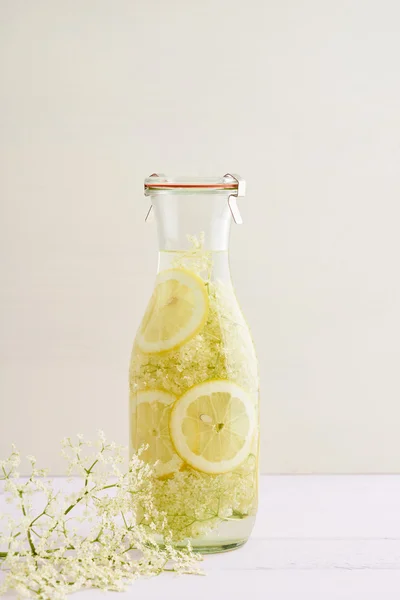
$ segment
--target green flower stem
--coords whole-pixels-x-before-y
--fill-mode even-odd
[[[27,533],[27,537],[30,548],[33,556],[37,555],[35,546],[32,539],[30,526],[28,526]],[[19,489],[18,494],[21,500],[21,506],[22,512],[24,516],[27,516],[23,500],[23,492]]]
[[[66,515],[84,499],[88,494],[92,495],[95,491],[102,491],[106,489],[116,488],[117,484],[109,484],[111,485],[104,486],[100,488],[97,490],[96,489],[95,487],[90,490],[86,490],[76,501],[76,502],[72,504],[65,510],[64,515]],[[86,484],[86,479],[85,482],[85,487],[87,487]]]
[[[111,485],[104,486],[97,491],[102,491],[104,490],[113,488],[117,486],[117,484],[109,484]]]

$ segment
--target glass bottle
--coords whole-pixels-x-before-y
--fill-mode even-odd
[[[132,452],[146,445],[142,458],[155,465],[153,483],[157,508],[166,513],[168,525],[177,546],[190,541],[194,549],[203,552],[219,552],[239,547],[247,541],[253,527],[257,505],[258,477],[258,375],[257,360],[250,332],[237,301],[231,280],[228,253],[229,233],[232,220],[242,222],[235,197],[244,195],[244,182],[240,177],[228,174],[221,178],[203,179],[170,178],[154,175],[145,180],[145,195],[150,197],[151,205],[148,215],[155,214],[158,232],[159,248],[158,270],[154,290],[134,342],[130,367],[130,443]]]

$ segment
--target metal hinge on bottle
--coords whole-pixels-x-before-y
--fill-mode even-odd
[[[238,185],[237,189],[235,194],[231,194],[228,198],[228,203],[233,219],[236,224],[242,224],[243,222],[238,205],[237,204],[236,197],[245,197],[245,189],[246,187],[245,180],[238,175],[228,173],[223,176],[225,177],[229,177],[237,181]]]

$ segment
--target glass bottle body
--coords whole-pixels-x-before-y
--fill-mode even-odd
[[[130,364],[130,438],[132,452],[145,444],[147,448],[141,457],[155,465],[153,483],[157,508],[166,513],[168,526],[177,545],[185,544],[189,538],[193,548],[203,552],[217,552],[240,546],[247,540],[253,527],[257,505],[258,469],[258,383],[257,360],[249,329],[238,304],[230,276],[228,253],[230,217],[226,191],[212,194],[162,194],[151,197],[157,220],[160,247],[158,272],[154,292],[136,336]]]

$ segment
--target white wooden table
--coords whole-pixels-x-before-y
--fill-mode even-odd
[[[205,600],[253,599],[290,600],[295,599],[314,600],[400,600],[400,476],[373,476],[265,476],[261,477],[259,517],[251,539],[243,548],[235,551],[206,557],[202,565],[207,576],[176,576],[169,574],[135,582],[125,594],[105,593],[93,590],[78,593],[73,596],[76,600],[96,600],[133,598],[142,600],[165,599]]]

